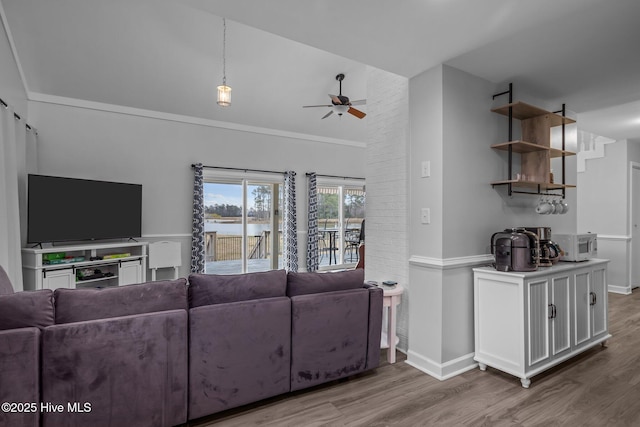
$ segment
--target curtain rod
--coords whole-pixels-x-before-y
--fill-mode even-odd
[[[347,179],[358,180],[365,180],[365,178],[359,177],[340,176],[332,175],[314,174],[318,177],[329,178],[335,178],[347,180]],[[309,172],[305,174],[307,177],[312,175],[315,173],[309,173]]]
[[[3,107],[8,108],[9,106],[5,101],[0,98],[0,103]],[[14,114],[15,119],[20,120],[22,119],[21,116],[14,112],[13,114]],[[29,124],[25,122],[25,125],[27,129],[32,130],[32,128]]]
[[[274,171],[268,170],[264,170],[244,168],[223,167],[203,165],[202,168],[212,169],[229,170],[233,171],[250,172],[264,173],[277,174],[283,175],[285,172]],[[196,164],[191,164],[191,167],[194,168]]]

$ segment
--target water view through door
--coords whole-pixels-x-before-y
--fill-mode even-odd
[[[233,274],[247,272],[254,272],[282,268],[282,240],[280,212],[281,200],[281,185],[277,183],[252,182],[247,180],[236,182],[208,182],[204,183],[205,201],[205,232],[206,274]]]

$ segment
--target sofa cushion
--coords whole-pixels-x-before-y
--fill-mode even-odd
[[[189,418],[194,419],[290,391],[291,319],[291,303],[289,297],[280,297],[202,306],[189,310],[190,333],[189,344]]]
[[[349,290],[302,295],[291,297],[292,313],[291,346],[291,392],[352,375],[364,371],[366,368],[368,345],[369,297],[369,290],[361,288]],[[378,335],[378,347],[380,342]]]
[[[42,401],[64,406],[64,411],[42,412],[43,426],[140,427],[167,427],[181,425],[187,421],[188,365],[188,312],[181,309],[55,325],[42,330]],[[68,404],[78,402],[81,410],[85,402],[91,404],[90,411],[74,413],[67,411]]]
[[[364,284],[364,269],[357,269],[348,271],[324,273],[312,273],[308,272],[304,273],[289,272],[287,276],[287,296],[292,296],[317,293],[336,291],[362,288]]]
[[[179,309],[188,309],[187,300],[186,279],[182,278],[177,280],[157,281],[111,288],[95,289],[70,289],[60,288],[55,290],[55,323],[59,324],[155,312]]]
[[[10,412],[0,411],[0,426],[40,426],[40,419],[39,402],[42,401],[40,395],[40,348],[41,332],[37,327],[15,329],[0,331],[0,402],[27,403],[37,404],[37,411]]]
[[[49,289],[42,289],[44,290],[20,292],[4,295],[0,295],[0,330],[4,330],[20,328],[33,327],[43,328],[54,324],[53,292]]]
[[[189,304],[190,308],[209,305],[257,299],[286,296],[287,276],[285,270],[271,270],[271,271],[229,275],[193,274],[189,275]]]

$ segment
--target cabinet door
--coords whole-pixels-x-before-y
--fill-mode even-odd
[[[573,345],[577,347],[588,342],[591,337],[591,298],[590,294],[591,290],[590,280],[591,278],[590,271],[586,270],[580,270],[575,273],[574,278],[574,338]]]
[[[607,305],[606,270],[605,268],[597,268],[592,271],[591,278],[591,308],[592,326],[591,331],[593,337],[604,334],[608,331],[607,318]]]
[[[118,277],[119,275],[119,286],[140,283],[142,279],[142,269],[141,260],[134,260],[130,261],[124,261],[120,263]]]
[[[552,355],[555,356],[566,351],[569,351],[571,347],[570,336],[570,312],[571,308],[570,303],[570,276],[555,277],[551,278],[551,296],[552,300],[551,327],[551,347]]]
[[[43,278],[42,283],[43,289],[49,289],[54,290],[58,288],[75,288],[75,274],[73,268],[66,268],[68,269],[52,270],[43,270],[42,274]]]
[[[528,317],[527,321],[528,349],[528,358],[527,362],[528,366],[532,366],[549,358],[550,355],[549,350],[549,304],[548,281],[546,279],[527,283],[528,297]]]

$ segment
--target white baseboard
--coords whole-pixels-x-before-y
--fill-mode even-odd
[[[608,287],[608,292],[619,294],[628,295],[632,293],[631,287],[627,286],[618,286],[609,284]]]
[[[473,360],[475,353],[470,353],[453,360],[440,364],[424,356],[418,354],[409,350],[407,353],[408,357],[406,363],[427,374],[441,381],[443,381],[461,374],[478,366],[478,363]]]

